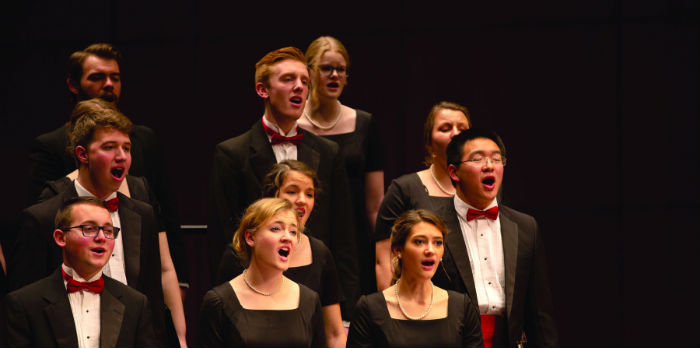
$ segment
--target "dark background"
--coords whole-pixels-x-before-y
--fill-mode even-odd
[[[20,210],[27,205],[28,147],[32,138],[66,122],[71,106],[63,68],[70,53],[91,43],[104,41],[116,44],[124,52],[122,110],[128,117],[155,130],[165,149],[168,168],[176,184],[182,224],[206,225],[207,187],[214,144],[245,131],[261,116],[264,108],[253,87],[254,63],[267,52],[289,44],[304,49],[318,35],[334,35],[346,45],[352,60],[350,83],[342,98],[344,104],[373,112],[382,129],[387,186],[394,177],[423,168],[422,124],[432,104],[445,99],[469,106],[476,126],[492,128],[501,134],[509,150],[504,201],[513,207],[536,216],[543,230],[562,346],[698,346],[700,333],[698,294],[698,15],[697,1],[507,1],[450,3],[442,1],[305,2],[287,3],[175,0],[171,1],[25,1],[2,6],[2,87],[0,155],[5,165],[2,176],[5,198],[0,215],[3,230],[12,229]],[[190,344],[194,343],[198,307],[208,286],[202,232],[189,231],[186,235],[192,285],[186,303]]]

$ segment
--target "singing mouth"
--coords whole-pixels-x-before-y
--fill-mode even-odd
[[[290,251],[288,247],[284,247],[280,249],[279,248],[278,253],[279,255],[284,257],[288,257]]]
[[[111,170],[111,174],[116,178],[121,178],[123,175],[125,170],[123,169],[125,168],[114,168],[112,169]]]
[[[495,183],[495,179],[491,177],[489,177],[482,180],[483,185],[484,184],[490,186],[494,184]]]
[[[424,266],[432,266],[436,263],[435,262],[434,260],[425,260],[420,263]]]
[[[105,249],[100,247],[96,248],[91,249],[91,251],[97,254],[101,255],[105,253]]]
[[[290,102],[298,106],[300,106],[302,104],[303,100],[302,98],[298,96],[293,96],[295,97],[290,98]]]

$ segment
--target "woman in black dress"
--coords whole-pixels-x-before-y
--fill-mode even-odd
[[[328,347],[345,347],[347,336],[342,322],[340,306],[343,297],[334,260],[330,251],[322,241],[303,232],[300,237],[297,249],[291,257],[289,268],[283,274],[296,282],[305,285],[319,294],[323,313],[325,331]],[[315,197],[318,193],[318,180],[314,171],[302,162],[294,160],[286,160],[274,165],[272,169],[262,181],[263,197],[277,197],[287,199],[294,205],[294,210],[300,220],[300,224],[303,228],[314,208]],[[242,273],[244,269],[232,246],[228,246],[225,250],[217,275],[219,282],[225,282]]]
[[[389,287],[391,279],[391,253],[389,239],[392,227],[396,219],[407,210],[414,209],[425,209],[435,212],[447,205],[453,204],[455,189],[447,172],[447,166],[445,154],[446,148],[452,138],[462,131],[471,127],[470,114],[467,108],[456,103],[443,101],[433,106],[429,113],[424,126],[424,139],[426,150],[425,164],[428,168],[418,172],[404,175],[392,181],[380,206],[377,218],[374,237],[376,252],[376,275],[378,290],[383,290]]]
[[[371,237],[379,206],[384,196],[384,175],[380,139],[374,119],[370,113],[341,104],[339,99],[348,82],[348,70],[350,66],[349,54],[343,44],[335,38],[328,36],[321,36],[314,40],[306,50],[305,55],[310,68],[312,82],[308,100],[302,117],[297,121],[299,126],[315,134],[336,142],[339,146],[339,151],[344,161],[351,189],[351,196],[356,232],[356,240],[361,294],[376,292],[374,243]]]
[[[357,304],[348,339],[348,347],[428,347],[483,347],[479,313],[467,294],[463,294],[448,290],[444,290],[433,285],[431,279],[439,266],[444,250],[443,245],[447,228],[440,218],[426,210],[409,210],[396,220],[391,232],[391,248],[394,255],[395,284],[381,292],[361,297]]]
[[[199,340],[200,345],[206,347],[243,346],[268,347],[272,346],[287,347],[325,347],[326,343],[319,295],[304,285],[298,284],[284,276],[283,272],[288,269],[290,261],[296,250],[302,229],[292,203],[285,199],[277,198],[262,198],[248,207],[234,236],[233,245],[237,253],[248,265],[242,274],[208,291],[205,296],[201,310]]]

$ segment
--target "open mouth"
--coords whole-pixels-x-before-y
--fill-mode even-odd
[[[327,84],[327,87],[332,88],[338,88],[339,86],[340,85],[336,82],[332,82]]]
[[[302,218],[305,214],[305,209],[300,207],[296,208],[296,213],[298,218]]]
[[[110,171],[112,175],[112,176],[118,179],[122,178],[122,177],[124,173],[124,168],[114,168]]]
[[[424,266],[432,267],[430,266],[432,266],[436,263],[435,262],[434,260],[425,260],[420,263]]]
[[[288,247],[284,247],[280,249],[279,248],[278,253],[279,255],[286,258],[287,256],[288,258],[289,254],[290,251]]]
[[[100,247],[96,248],[91,249],[92,252],[97,254],[99,255],[103,255],[105,253],[105,249]]]
[[[495,179],[491,177],[489,177],[482,180],[482,183],[488,186],[491,186],[495,183]]]
[[[302,104],[303,100],[300,96],[295,96],[291,98],[290,97],[290,102],[295,105],[298,106],[300,106]]]

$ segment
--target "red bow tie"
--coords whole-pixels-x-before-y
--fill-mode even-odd
[[[498,205],[483,211],[470,208],[468,210],[466,218],[467,218],[467,222],[473,220],[482,216],[489,219],[494,220],[498,219]]]
[[[119,200],[118,196],[114,198],[106,201],[104,201],[105,208],[106,207],[110,212],[114,212],[118,210],[118,204]]]
[[[71,293],[82,290],[87,290],[97,294],[99,294],[103,291],[104,285],[104,279],[101,275],[98,280],[88,283],[82,282],[75,280],[62,269],[63,278],[67,281],[66,285],[68,293]]]
[[[290,137],[284,136],[267,126],[264,121],[262,123],[265,131],[271,138],[271,144],[274,145],[287,142],[297,145],[301,143],[303,138],[303,133],[299,132],[298,125],[296,129],[297,134]]]

